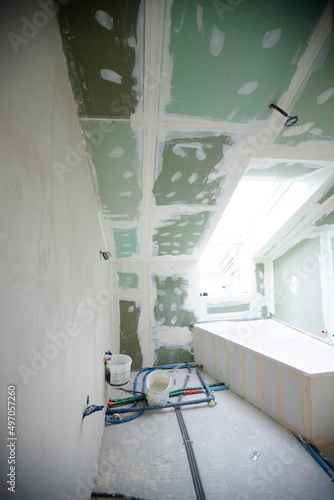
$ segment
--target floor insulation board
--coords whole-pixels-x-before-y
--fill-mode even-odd
[[[215,392],[217,404],[213,408],[205,404],[182,407],[182,413],[193,448],[206,500],[269,500],[302,500],[334,500],[334,482],[289,431],[256,408],[229,390]],[[102,445],[95,488],[96,492],[119,493],[147,500],[183,499],[197,499],[185,447],[174,408],[161,410],[146,411],[139,418],[126,423],[106,425]],[[186,383],[188,387],[200,386],[200,382],[195,370],[188,371],[184,369],[175,371],[173,389],[179,389]],[[111,398],[119,398],[131,396],[121,390],[108,387]],[[216,382],[209,375],[203,374],[208,383]],[[182,402],[187,398],[204,397],[200,395],[184,396]],[[124,388],[132,390],[133,386],[131,381]],[[173,397],[168,401],[177,402],[178,398]]]

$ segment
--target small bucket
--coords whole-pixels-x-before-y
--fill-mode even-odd
[[[106,364],[106,379],[109,384],[113,386],[120,386],[124,385],[128,383],[130,379],[130,373],[132,361],[131,357],[124,354],[113,354],[110,359]]]
[[[148,376],[146,382],[146,386],[145,391],[148,405],[151,406],[166,404],[168,399],[169,395],[170,388],[172,384],[172,374],[165,370],[153,370]]]

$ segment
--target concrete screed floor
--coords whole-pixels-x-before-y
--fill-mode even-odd
[[[215,392],[217,406],[211,407],[206,404],[183,407],[181,411],[191,440],[206,499],[218,500],[334,500],[334,483],[322,468],[302,446],[291,432],[231,391]],[[170,409],[146,411],[139,418],[126,423],[106,425],[104,433],[95,488],[95,492],[119,493],[149,500],[182,499],[197,499],[185,447],[174,409]],[[188,371],[183,369],[176,371],[172,390],[183,387]],[[108,386],[108,391],[112,398],[130,397],[128,393]],[[190,387],[201,385],[195,370],[193,368],[186,386]],[[323,450],[328,459],[333,463],[334,448]],[[207,383],[217,382],[204,373]],[[184,396],[183,399],[206,396],[202,394],[194,396]],[[124,388],[132,389],[134,384],[130,381]],[[137,372],[131,372],[132,381]],[[176,402],[178,398],[170,398],[169,401]],[[254,451],[259,457],[254,461]],[[141,390],[141,378],[137,389]]]

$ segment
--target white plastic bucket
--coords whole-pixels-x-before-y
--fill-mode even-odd
[[[115,386],[119,386],[124,385],[129,382],[130,378],[130,373],[132,361],[131,357],[124,354],[113,354],[110,359],[106,364],[106,377],[109,384]]]
[[[166,404],[169,396],[170,388],[172,384],[172,374],[165,370],[153,370],[148,376],[146,382],[146,386],[145,391],[148,405],[151,406]]]

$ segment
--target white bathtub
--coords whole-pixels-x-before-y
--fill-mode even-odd
[[[259,319],[261,320],[223,321],[194,324],[193,328],[196,363],[203,364],[206,372],[214,377],[227,383],[232,390],[288,428],[297,432],[317,445],[334,444],[334,347],[271,319]]]

